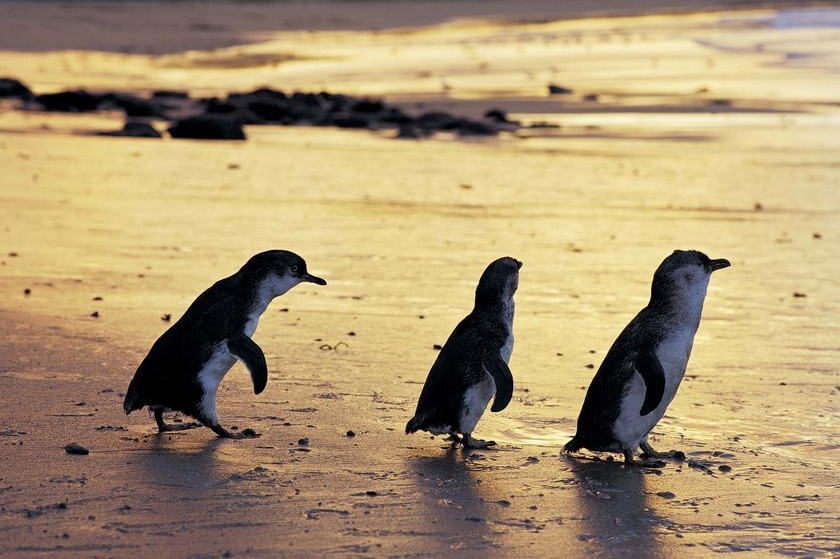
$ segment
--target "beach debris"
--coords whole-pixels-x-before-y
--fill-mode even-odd
[[[217,140],[245,140],[246,136],[242,127],[242,122],[234,116],[214,114],[208,114],[184,118],[175,122],[168,130],[169,134],[174,138]]]
[[[550,95],[566,95],[574,93],[573,89],[566,87],[554,84],[548,84],[548,91]]]
[[[35,96],[31,90],[19,80],[11,78],[0,78],[0,98],[15,98],[27,101],[34,99]]]
[[[33,94],[25,84],[12,78],[0,78],[0,95],[21,98],[23,109],[62,112],[122,111],[127,118],[122,130],[100,132],[98,135],[161,138],[162,134],[146,119],[161,119],[169,122],[168,134],[173,138],[213,140],[243,140],[247,138],[242,127],[246,125],[277,125],[330,126],[340,128],[398,131],[392,137],[402,139],[418,139],[448,132],[458,137],[497,136],[500,132],[542,127],[537,125],[525,126],[518,122],[509,120],[506,111],[500,108],[489,109],[480,119],[467,118],[444,111],[427,111],[414,117],[398,107],[376,98],[360,97],[328,92],[285,92],[265,87],[243,93],[230,93],[224,98],[191,98],[187,92],[157,90],[148,98],[124,92],[94,92],[78,89],[38,95]],[[572,93],[572,89],[551,85],[549,90],[554,94]]]
[[[122,129],[114,131],[99,132],[96,134],[103,136],[130,137],[161,138],[164,136],[148,122],[128,120],[125,123]]]
[[[67,454],[78,455],[89,455],[89,449],[76,443],[70,443],[65,445],[64,449]]]
[[[83,89],[71,90],[55,93],[37,95],[35,99],[45,111],[66,112],[92,112],[98,110],[103,99],[103,96],[91,93]]]

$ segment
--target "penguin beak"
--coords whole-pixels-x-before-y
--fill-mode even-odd
[[[710,271],[714,271],[725,268],[731,266],[731,262],[726,259],[716,259],[714,260],[710,260],[709,265]]]
[[[308,273],[301,276],[301,281],[307,282],[314,283],[318,285],[322,285],[322,286],[327,284],[326,280]]]

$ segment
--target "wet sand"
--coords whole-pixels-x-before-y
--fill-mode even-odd
[[[267,42],[162,57],[101,52],[0,52],[0,74],[21,78],[38,90],[90,85],[143,92],[161,86],[197,92],[244,90],[261,85],[381,95],[410,109],[422,104],[470,114],[501,105],[523,120],[555,119],[561,128],[482,141],[397,141],[374,132],[250,126],[245,143],[102,138],[86,132],[119,127],[122,116],[0,111],[2,356],[0,364],[0,552],[5,557],[120,557],[132,553],[178,557],[467,556],[596,556],[699,557],[736,551],[758,556],[829,557],[839,553],[838,304],[840,137],[830,27],[773,32],[771,11],[531,24],[455,24],[408,32],[332,31],[275,35]],[[206,428],[159,436],[145,412],[124,416],[120,402],[131,375],[153,341],[203,288],[237,269],[252,253],[275,247],[297,251],[329,286],[299,286],[269,306],[254,337],[266,353],[271,378],[264,393],[254,396],[246,369],[237,364],[220,388],[218,404],[222,425],[261,432],[258,440],[220,441]],[[683,449],[688,458],[659,470],[625,469],[621,464],[558,454],[573,430],[585,388],[616,334],[647,301],[651,272],[673,248],[696,248],[734,263],[713,278],[686,379],[653,439],[654,447]],[[514,399],[502,414],[485,414],[475,435],[500,442],[496,450],[465,452],[426,436],[402,434],[438,345],[470,308],[476,280],[488,261],[507,253],[523,261],[515,324]],[[319,57],[292,65],[248,64],[221,69],[211,61],[293,51]],[[390,65],[364,64],[385,45],[402,50]],[[576,90],[561,100],[545,95],[544,85],[555,80]],[[91,449],[88,456],[68,455],[63,447],[72,441]],[[787,56],[807,48],[825,51],[818,57]]]

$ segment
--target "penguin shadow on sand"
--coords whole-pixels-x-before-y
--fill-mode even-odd
[[[431,523],[440,526],[442,532],[451,533],[446,527],[454,525],[459,525],[458,536],[452,536],[455,541],[445,541],[448,546],[457,548],[462,544],[472,550],[484,548],[489,549],[493,547],[493,529],[488,525],[489,503],[492,499],[481,494],[491,489],[483,486],[482,481],[474,472],[479,455],[470,449],[464,448],[456,441],[450,446],[438,454],[422,456],[411,456],[407,458],[407,471],[411,472],[416,483],[415,490],[422,495],[417,497],[417,502],[423,504],[423,512]]]
[[[238,445],[233,451],[229,442],[222,438],[202,436],[193,431],[192,435],[187,435],[188,431],[181,433],[164,432],[150,435],[145,438],[146,447],[143,451],[134,453],[132,463],[143,472],[143,479],[153,479],[156,483],[167,487],[182,488],[187,490],[217,486],[229,478],[236,470],[236,462],[252,462],[242,455],[243,445]],[[231,460],[235,454],[236,460],[233,464]]]
[[[662,556],[664,552],[661,536],[663,528],[670,523],[655,512],[654,496],[650,476],[660,475],[660,471],[641,468],[624,468],[607,461],[587,460],[561,455],[561,460],[567,464],[573,476],[573,482],[578,488],[573,493],[570,513],[579,523],[579,539],[609,547],[624,545],[633,550],[631,556],[656,558]]]

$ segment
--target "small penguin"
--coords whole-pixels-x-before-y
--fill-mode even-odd
[[[513,395],[513,377],[508,365],[513,346],[514,295],[518,287],[520,262],[510,257],[503,257],[493,262],[485,269],[477,285],[473,310],[456,327],[441,350],[428,375],[421,393],[414,416],[406,425],[406,435],[422,429],[433,434],[449,434],[451,441],[459,442],[466,448],[484,448],[497,443],[473,438],[472,433],[490,400],[494,401],[490,411],[499,412],[506,408]]]
[[[326,286],[325,280],[308,273],[305,261],[299,255],[283,250],[271,250],[254,255],[237,273],[215,283],[198,297],[179,320],[175,323],[155,342],[135,373],[125,396],[124,407],[126,415],[147,405],[152,412],[160,432],[179,429],[163,423],[163,411],[175,410],[196,418],[220,437],[243,438],[245,433],[235,436],[219,425],[216,409],[217,388],[225,375],[239,358],[250,372],[255,394],[261,393],[266,386],[268,375],[265,357],[261,349],[251,338],[257,327],[259,319],[272,300],[303,281]]]
[[[711,273],[731,265],[727,259],[711,259],[701,252],[677,250],[667,257],[654,272],[650,301],[622,331],[609,350],[588,389],[577,423],[577,432],[564,448],[564,452],[572,452],[584,448],[595,451],[623,452],[627,465],[662,466],[661,462],[635,462],[633,456],[639,446],[648,458],[670,457],[674,453],[657,453],[648,442],[648,434],[663,416],[683,379],[700,319]]]

